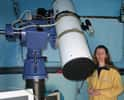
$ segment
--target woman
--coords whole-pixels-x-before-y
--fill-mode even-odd
[[[93,73],[94,74],[87,79],[88,81],[88,87],[89,85],[88,89],[89,97],[90,99],[88,100],[117,100],[117,96],[123,91],[123,86],[121,81],[121,77],[118,71],[113,65],[110,59],[110,56],[107,48],[103,45],[100,45],[96,47],[94,54],[94,61],[96,65],[97,63],[98,69]]]

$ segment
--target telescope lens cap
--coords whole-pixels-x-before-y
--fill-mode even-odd
[[[97,66],[93,63],[93,61],[87,58],[77,58],[79,59],[74,59],[70,61],[66,64],[64,65],[63,72],[64,77],[70,80],[81,81],[82,80],[86,80],[86,78],[90,76],[91,74],[92,76],[92,73],[96,70]]]

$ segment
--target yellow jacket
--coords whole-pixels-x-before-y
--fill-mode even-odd
[[[94,72],[92,76],[91,76],[87,79],[89,88],[98,89],[100,91],[100,95],[96,96],[89,96],[90,99],[88,100],[117,100],[117,96],[123,91],[123,86],[121,81],[121,77],[118,71],[113,68],[109,68],[109,70],[102,70],[99,77],[98,76],[98,72],[96,71]]]

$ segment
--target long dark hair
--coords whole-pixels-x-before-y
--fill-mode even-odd
[[[104,49],[107,56],[105,59],[105,63],[107,67],[111,67],[112,68],[117,69],[114,65],[111,59],[109,51],[107,47],[103,45],[98,45],[95,49],[94,53],[93,58],[95,64],[98,65],[98,61],[96,57],[96,55],[97,49],[101,49],[100,48]]]

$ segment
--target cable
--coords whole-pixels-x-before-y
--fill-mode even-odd
[[[20,13],[19,4],[17,0],[11,0],[13,5],[13,10],[16,17],[17,18],[18,18]]]
[[[0,28],[0,35],[5,35],[5,29]]]
[[[39,25],[30,25],[19,28],[16,28],[12,26],[13,29],[19,31],[19,30],[23,30],[27,28],[36,27],[51,27],[56,25],[58,23],[53,23],[55,24],[51,24]]]
[[[79,95],[84,83],[84,80],[82,80],[82,82],[79,88],[77,87],[76,95],[75,100],[78,100],[78,95]]]
[[[24,15],[27,13],[31,13],[31,10],[24,10],[24,12],[20,15],[19,19],[23,19]]]
[[[26,13],[30,13],[31,16],[31,10],[25,10],[20,16],[18,19],[12,22],[12,28],[15,30],[20,31],[18,30],[23,30],[27,28],[36,27],[51,27],[56,25],[56,23],[52,24],[38,25],[34,25],[36,24],[26,26],[19,28],[18,28],[14,26],[18,23],[22,23],[23,21],[23,19],[26,14]],[[43,17],[43,19],[50,19],[55,17],[56,16],[52,16],[48,17]]]
[[[84,81],[83,79],[82,82],[80,86],[81,87],[79,87],[77,92],[78,92],[79,95],[82,87],[83,87]]]

